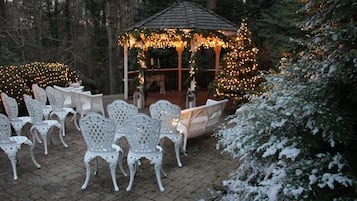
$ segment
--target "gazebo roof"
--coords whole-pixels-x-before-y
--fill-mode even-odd
[[[236,31],[238,27],[233,23],[228,20],[205,8],[198,4],[185,1],[180,1],[158,13],[139,22],[129,27],[127,31],[138,29],[140,30],[147,29],[196,29],[209,30]]]

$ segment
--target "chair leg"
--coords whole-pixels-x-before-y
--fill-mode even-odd
[[[181,140],[174,142],[175,153],[177,161],[178,167],[182,167],[182,164],[180,158],[180,149],[182,145],[182,138]]]
[[[63,135],[64,137],[64,132],[63,131],[61,132],[62,129],[65,129],[64,126],[60,128],[59,136],[61,143],[65,146],[63,147],[68,147],[68,145],[64,142]]]
[[[16,166],[17,161],[16,159],[16,155],[18,148],[16,144],[12,146],[1,147],[7,155],[11,163],[11,165],[12,167],[14,180],[17,180],[18,178]]]
[[[61,117],[60,121],[62,129],[61,128],[62,132],[62,136],[65,136],[65,117],[63,120]]]
[[[161,176],[160,174],[161,164],[162,166],[161,162],[158,162],[154,164],[155,173],[156,177],[159,187],[160,191],[163,192],[165,190],[163,186],[161,180]]]
[[[82,131],[81,130],[79,126],[78,120],[79,121],[78,119],[77,121],[77,115],[79,114],[75,113],[73,117],[73,119],[75,126],[78,131]]]
[[[46,155],[48,155],[47,140],[47,135],[49,131],[49,127],[48,129],[47,124],[44,125],[46,126],[36,126],[31,128],[30,133],[35,136],[38,134],[40,134],[43,140],[45,152],[43,153]],[[36,129],[36,133],[35,131]]]
[[[184,138],[183,147],[183,151],[184,155],[187,155],[186,149],[187,143],[187,135],[188,134],[184,133]]]
[[[86,189],[89,182],[90,176],[90,165],[89,163],[92,158],[93,157],[88,156],[88,154],[86,154],[84,160],[84,161],[86,168],[86,177],[84,183],[81,188],[84,190]]]
[[[33,150],[34,150],[36,144],[36,140],[38,137],[38,133],[35,133],[34,127],[31,127],[30,132],[31,136],[32,134],[32,140],[33,138],[32,144],[30,150],[30,156],[34,164],[37,168],[41,168],[41,165],[36,161]]]
[[[131,191],[134,179],[136,172],[136,162],[137,164],[136,160],[138,159],[133,158],[128,156],[127,159],[127,163],[129,168],[130,174],[130,178],[129,183],[126,190],[129,191]]]
[[[116,169],[117,161],[112,161],[114,162],[109,163],[109,166],[112,179],[113,184],[115,191],[119,191],[119,187],[118,187],[116,179],[116,175],[115,171]]]
[[[119,155],[119,159],[118,157],[119,163],[119,167],[122,173],[126,178],[127,174],[124,169],[123,166],[123,153],[120,152]]]
[[[95,166],[94,175],[97,175],[98,173],[98,168],[99,163],[98,159],[99,161],[98,157],[95,157]]]

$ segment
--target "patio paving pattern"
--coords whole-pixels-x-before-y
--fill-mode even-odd
[[[39,170],[35,167],[30,158],[29,151],[30,147],[23,145],[17,154],[18,163],[17,168],[19,179],[14,182],[11,165],[4,151],[0,153],[0,200],[72,200],[133,200],[140,201],[153,200],[158,201],[212,200],[214,191],[222,189],[222,182],[239,165],[239,161],[233,159],[227,154],[216,149],[216,139],[209,134],[188,140],[187,155],[180,154],[183,166],[178,169],[172,143],[168,140],[163,140],[162,146],[164,150],[163,161],[163,167],[168,176],[161,179],[166,191],[161,193],[157,184],[153,167],[148,160],[142,160],[134,180],[132,191],[126,191],[130,176],[124,177],[117,166],[116,175],[119,188],[119,192],[115,192],[113,187],[108,164],[100,158],[97,176],[92,174],[86,191],[81,189],[85,176],[84,155],[86,151],[86,145],[80,132],[75,127],[70,115],[66,120],[66,135],[63,140],[70,146],[66,148],[60,143],[56,128],[52,133],[52,143],[50,142],[48,148],[48,155],[44,155],[44,145],[37,143],[34,152],[37,160],[42,166]],[[163,95],[150,94],[145,108],[140,111],[148,114],[148,105],[158,99],[167,99],[182,106],[184,102],[181,95],[175,93]],[[114,100],[123,97],[119,95],[104,96],[103,102],[105,106]],[[125,139],[121,139],[118,143],[126,154],[128,150],[128,145]],[[129,172],[124,156],[123,165],[127,173]],[[94,159],[91,163],[92,171],[94,170]],[[206,99],[203,94],[199,99]]]

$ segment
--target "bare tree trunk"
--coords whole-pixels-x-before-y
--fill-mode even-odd
[[[110,0],[106,0],[106,26],[107,30],[108,46],[108,65],[109,79],[110,85],[109,83],[109,88],[110,94],[113,94],[114,92],[114,88],[115,82],[114,84],[113,63],[113,25],[111,13],[111,7],[112,5]]]
[[[35,32],[36,39],[35,37],[36,43],[40,46],[41,46],[42,38],[42,1],[34,1],[34,16]]]
[[[2,26],[4,21],[5,23],[6,13],[6,12],[4,0],[0,0],[0,23]]]

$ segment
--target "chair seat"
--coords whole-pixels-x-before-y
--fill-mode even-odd
[[[25,116],[21,117],[18,117],[14,119],[10,119],[10,122],[15,131],[18,136],[22,135],[21,134],[21,130],[27,123],[31,123],[31,117]]]
[[[14,141],[18,144],[23,144],[32,145],[32,141],[30,141],[27,137],[23,136],[11,136],[10,139],[12,141]]]

